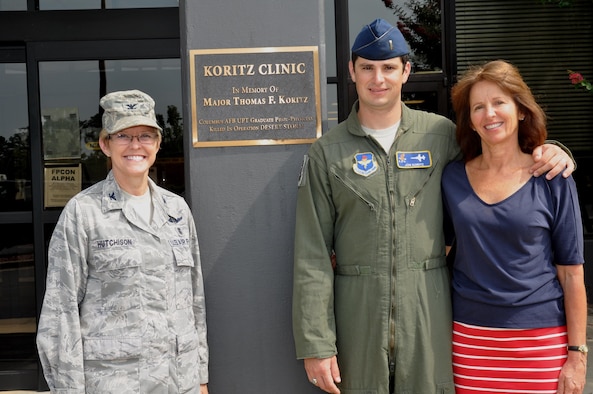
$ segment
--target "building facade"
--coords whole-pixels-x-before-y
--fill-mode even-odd
[[[62,207],[71,195],[105,178],[110,166],[98,147],[97,137],[101,127],[99,98],[113,90],[140,89],[154,97],[164,140],[151,176],[159,184],[186,197],[196,215],[204,262],[212,357],[211,382],[213,392],[272,392],[280,380],[291,387],[283,392],[316,392],[308,383],[301,364],[294,359],[290,322],[293,217],[298,171],[308,145],[206,148],[195,148],[191,142],[187,57],[189,36],[206,36],[204,48],[239,46],[295,45],[289,28],[270,39],[261,33],[272,18],[302,33],[303,40],[315,42],[320,51],[323,133],[347,116],[356,97],[348,74],[349,46],[362,26],[379,17],[406,25],[413,52],[414,73],[403,91],[407,105],[452,117],[448,93],[457,73],[473,63],[502,57],[517,64],[550,116],[550,137],[565,143],[573,151],[580,169],[575,173],[581,198],[589,257],[593,240],[593,179],[585,170],[593,160],[593,94],[571,87],[566,70],[573,70],[593,79],[593,5],[590,0],[575,0],[565,7],[544,0],[522,0],[510,3],[488,0],[419,0],[401,1],[375,0],[335,0],[292,2],[267,0],[239,3],[228,0],[193,3],[165,0],[0,0],[0,390],[42,390],[46,388],[37,358],[34,339],[45,283],[47,246]],[[213,34],[217,25],[228,26],[229,32]],[[266,383],[261,381],[261,373],[276,377]]]

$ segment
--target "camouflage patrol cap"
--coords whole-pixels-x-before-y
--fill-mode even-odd
[[[101,98],[100,105],[104,109],[104,113],[102,117],[103,127],[108,134],[112,134],[131,127],[143,125],[153,127],[161,132],[162,128],[157,124],[154,108],[155,103],[153,99],[145,93],[138,90],[130,90],[126,91],[118,91],[110,93]]]
[[[371,60],[385,60],[409,54],[409,47],[402,34],[398,29],[382,19],[377,19],[369,24],[364,26],[356,38],[352,48],[352,53],[363,58]]]

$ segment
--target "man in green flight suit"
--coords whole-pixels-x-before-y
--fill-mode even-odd
[[[442,116],[408,108],[401,100],[401,91],[411,72],[408,46],[399,30],[383,20],[378,19],[363,28],[354,42],[349,70],[359,96],[348,118],[313,144],[305,158],[298,189],[295,246],[293,310],[293,331],[298,359],[303,359],[309,381],[328,393],[359,394],[411,394],[454,393],[451,362],[451,304],[442,225],[441,174],[446,164],[460,158],[453,122]],[[568,177],[575,165],[563,150],[553,145],[545,145],[533,151],[536,163],[532,169],[536,176],[548,171],[548,179],[560,173]]]

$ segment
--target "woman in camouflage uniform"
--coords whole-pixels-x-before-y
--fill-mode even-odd
[[[111,159],[112,169],[105,180],[79,193],[68,202],[59,219],[49,245],[47,287],[38,328],[37,343],[46,379],[53,393],[207,393],[208,361],[204,291],[196,229],[189,207],[182,198],[157,186],[147,175],[161,144],[161,129],[156,122],[153,99],[139,90],[110,93],[100,100],[105,111],[100,141],[101,150]]]

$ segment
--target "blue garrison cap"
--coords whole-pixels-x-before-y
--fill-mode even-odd
[[[391,25],[386,21],[382,19],[377,19],[369,24],[364,26],[356,38],[352,48],[353,53],[363,58],[371,60],[385,60],[409,54],[409,47],[402,34],[397,28]]]

